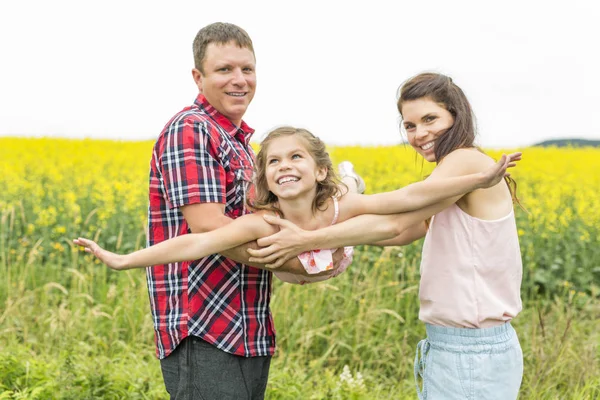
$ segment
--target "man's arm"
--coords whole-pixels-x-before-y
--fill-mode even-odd
[[[179,208],[193,233],[200,233],[214,230],[230,223],[234,220],[224,214],[225,206],[219,203],[196,203]],[[249,261],[250,255],[246,249],[260,249],[255,240],[253,241],[222,252],[220,254],[237,262],[261,269],[270,270],[265,264],[254,263]],[[310,276],[306,271],[298,258],[292,258],[276,270],[281,271]],[[336,260],[334,257],[334,264]]]
[[[194,233],[201,233],[214,230],[226,225],[233,221],[233,219],[228,217],[224,214],[225,205],[218,203],[197,203],[195,204],[187,205],[180,207],[180,209],[190,229]]]

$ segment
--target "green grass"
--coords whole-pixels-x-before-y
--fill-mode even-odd
[[[166,399],[159,364],[154,355],[153,337],[144,270],[114,272],[94,263],[86,256],[74,254],[59,261],[1,264],[0,295],[0,399],[122,399]],[[278,351],[272,363],[267,399],[414,399],[413,362],[416,343],[424,336],[424,327],[418,320],[418,264],[405,255],[416,249],[388,248],[384,250],[366,247],[357,252],[353,268],[334,280],[303,287],[276,283],[272,303],[278,336]],[[589,293],[576,292],[565,286],[563,291],[552,296],[525,299],[524,310],[514,321],[524,352],[525,370],[520,399],[595,399],[600,397],[600,331],[596,328],[600,315],[599,293],[593,285]],[[345,365],[348,370],[341,379]]]
[[[152,142],[10,139],[0,139],[0,300],[0,399],[59,399],[166,398],[158,361],[154,355],[154,341],[144,272],[139,270],[119,273],[107,270],[71,247],[70,239],[79,235],[92,237],[111,250],[126,252],[140,247],[145,242],[148,163]],[[600,233],[598,155],[590,150],[529,149],[513,176],[518,180],[520,197],[530,213],[516,211],[524,270],[522,289],[525,310],[514,321],[523,349],[526,364],[520,399],[600,399]],[[267,397],[271,399],[414,399],[413,365],[415,346],[424,335],[424,326],[419,322],[417,290],[420,243],[402,248],[361,248],[351,269],[334,280],[301,287],[276,283],[272,305],[278,336],[278,351],[273,359]],[[428,173],[406,148],[394,146],[385,148],[345,147],[330,149],[334,162],[350,159],[363,174],[371,193],[391,190],[420,179]]]

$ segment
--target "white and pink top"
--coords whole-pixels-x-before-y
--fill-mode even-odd
[[[333,259],[333,251],[329,249],[314,250],[301,253],[298,257],[307,273],[312,275],[329,270],[333,270],[332,275],[318,276],[307,276],[285,272],[274,272],[275,276],[284,282],[303,285],[303,284],[323,281],[337,276],[346,270],[348,266],[352,263],[353,255],[353,247],[344,247],[344,252],[343,257],[338,267],[334,271]],[[336,224],[339,214],[339,205],[337,197],[332,197],[334,208],[334,216],[331,225]]]
[[[522,262],[515,218],[513,209],[506,217],[495,220],[482,220],[471,216],[454,204],[432,218],[423,246],[421,266],[420,299],[420,320],[433,325],[463,328],[486,328],[502,324],[514,318],[522,309],[520,290],[522,278]]]

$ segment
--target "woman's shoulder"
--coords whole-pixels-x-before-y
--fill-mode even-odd
[[[446,160],[457,160],[455,159],[464,160],[470,160],[483,162],[484,161],[490,162],[494,162],[492,158],[480,149],[476,147],[469,147],[467,148],[459,148],[454,150],[444,157],[443,162]]]
[[[489,167],[495,163],[493,159],[478,148],[470,147],[472,148],[462,148],[456,149],[444,157],[442,161],[438,164],[437,168],[450,169],[456,170],[457,173],[462,174],[467,174],[479,172]]]
[[[512,208],[512,200],[508,188],[504,182],[500,182],[491,188],[479,189],[468,193],[460,199],[456,203],[463,211],[472,216],[484,220],[493,220],[506,216]],[[460,175],[471,174],[481,172],[493,165],[496,161],[488,155],[476,148],[463,148],[452,151],[443,161],[446,163],[446,171],[450,170],[455,173],[449,175]]]

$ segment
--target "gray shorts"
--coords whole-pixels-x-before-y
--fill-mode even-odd
[[[199,338],[191,336],[184,339],[170,355],[161,361],[161,368],[166,388],[171,400],[263,400],[266,391],[271,356],[250,357],[248,358],[227,353]]]

